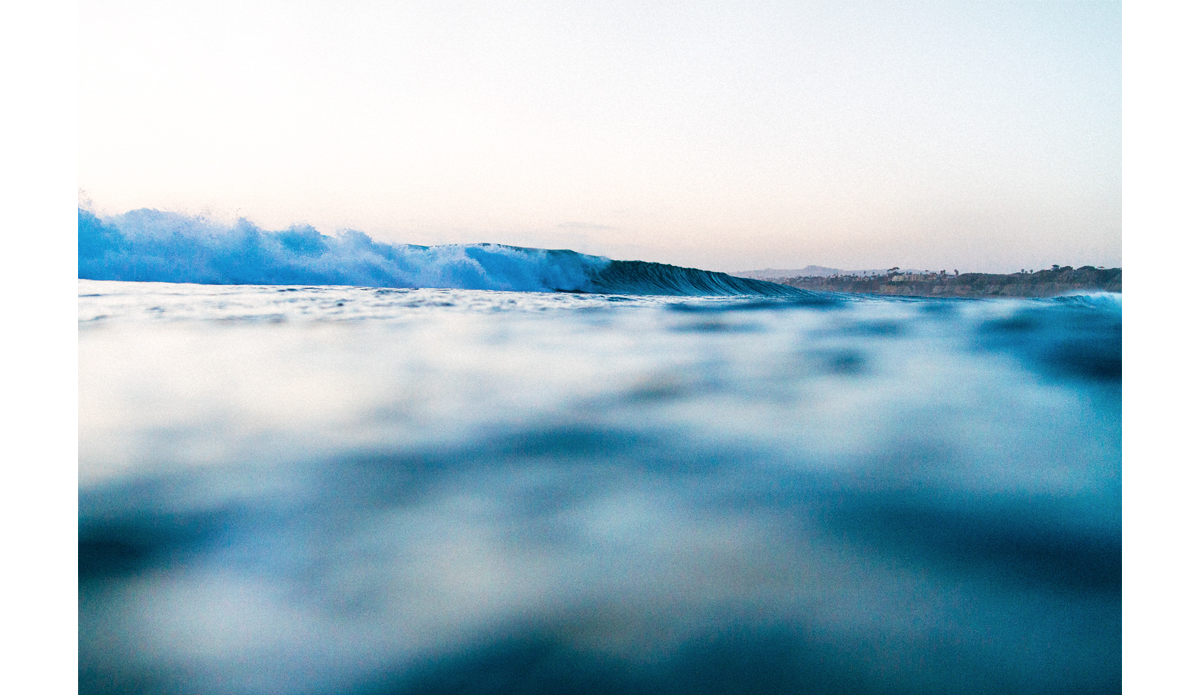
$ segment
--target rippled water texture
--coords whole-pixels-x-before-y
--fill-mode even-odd
[[[83,693],[850,693],[1117,693],[1121,676],[1121,305],[1119,295],[1000,301],[846,299],[834,297],[719,299],[332,287],[213,286],[80,281],[80,684]]]

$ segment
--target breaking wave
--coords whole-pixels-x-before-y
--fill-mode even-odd
[[[740,295],[795,297],[817,294],[764,281],[733,277],[722,273],[640,261],[621,261],[564,250],[532,249],[490,243],[431,246],[379,243],[358,231],[346,231],[337,236],[323,235],[310,226],[296,226],[280,231],[265,231],[244,219],[228,226],[206,219],[144,208],[104,219],[80,208],[78,215],[78,273],[80,279],[216,284],[279,285],[346,285],[372,287],[445,288],[486,290],[695,296]]]

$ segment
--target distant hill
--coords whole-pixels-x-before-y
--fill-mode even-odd
[[[804,289],[867,294],[939,297],[1047,297],[1074,291],[1101,291],[1121,292],[1121,268],[1100,269],[1090,266],[1083,266],[1077,269],[1067,266],[1056,268],[1034,272],[1005,274],[965,273],[957,276],[906,272],[874,277],[799,277],[777,280],[782,284]]]

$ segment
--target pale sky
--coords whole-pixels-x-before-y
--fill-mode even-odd
[[[722,270],[801,267],[957,269],[1005,272],[1058,264],[1121,266],[1121,12],[1119,3],[904,3],[696,2],[507,3],[399,2],[123,2],[81,1],[79,187],[100,213],[147,207],[228,219],[242,216],[270,230],[307,222],[326,234],[356,228],[381,241],[428,244],[484,241],[553,248]]]

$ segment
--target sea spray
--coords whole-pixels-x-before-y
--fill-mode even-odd
[[[815,296],[812,292],[714,272],[639,261],[621,261],[564,250],[533,249],[491,243],[430,246],[379,243],[358,231],[345,231],[336,236],[323,235],[311,227],[299,226],[280,231],[266,231],[243,219],[227,226],[204,218],[144,209],[105,219],[79,209],[79,277],[83,279],[213,284],[288,285],[342,285],[372,287],[415,288],[423,287],[505,291],[606,293],[690,296],[706,295]]]

